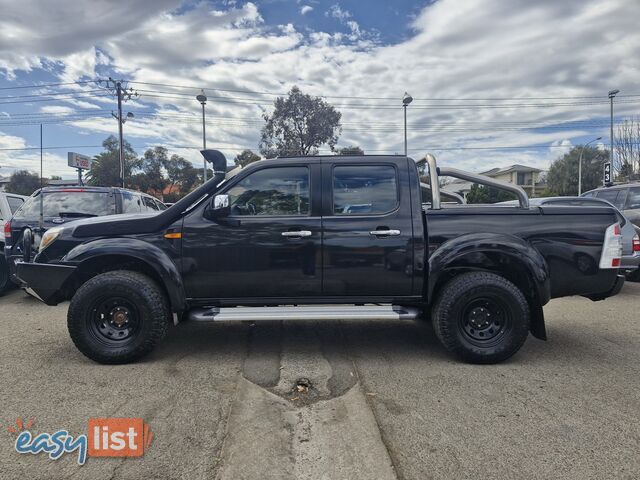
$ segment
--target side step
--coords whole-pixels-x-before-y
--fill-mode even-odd
[[[188,319],[195,321],[251,321],[274,320],[382,320],[414,320],[420,315],[420,309],[412,307],[407,307],[392,305],[342,305],[308,306],[264,307],[225,307],[195,308],[188,313]]]

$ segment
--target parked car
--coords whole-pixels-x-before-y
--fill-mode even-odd
[[[609,187],[605,187],[599,188],[586,192],[582,196],[587,198],[592,197],[606,200],[617,208],[636,226],[640,227],[640,183],[636,183],[622,184]]]
[[[7,239],[5,246],[5,257],[13,281],[16,282],[14,262],[24,255],[24,237],[26,231],[33,249],[37,251],[42,235],[49,229],[80,218],[95,217],[127,213],[139,214],[163,211],[167,208],[163,203],[151,196],[140,192],[120,188],[83,186],[84,187],[45,187],[34,192],[14,214],[13,218],[4,222],[4,234]],[[41,199],[43,211],[42,226],[40,226]]]
[[[27,197],[20,195],[9,193],[0,192],[0,222],[2,225],[11,218],[14,213],[21,207]],[[10,280],[9,268],[5,259],[4,255],[0,255],[0,294],[7,290],[12,284]],[[5,240],[5,233],[4,229],[0,233],[0,252],[4,252]]]
[[[619,293],[625,278],[618,271],[622,250],[617,212],[611,208],[579,206],[530,208],[524,189],[483,176],[436,166],[435,157],[427,155],[432,197],[428,207],[423,209],[417,164],[406,156],[322,156],[271,159],[253,163],[226,176],[226,160],[220,152],[204,149],[203,154],[214,166],[214,177],[164,212],[148,217],[121,216],[84,219],[47,230],[34,263],[18,262],[18,277],[49,306],[70,299],[67,322],[71,338],[81,352],[95,361],[110,364],[134,361],[149,353],[167,333],[172,318],[196,321],[299,319],[418,319],[424,314],[432,319],[436,334],[446,349],[468,362],[496,363],[518,352],[529,334],[546,340],[543,306],[552,298],[578,294],[598,301]],[[520,200],[517,206],[442,204],[439,188],[439,174],[508,190]],[[385,257],[399,251],[416,266],[408,276],[404,270],[385,269]],[[350,263],[339,262],[348,253]]]
[[[628,280],[636,281],[640,281],[640,228],[629,221],[618,209],[605,199],[596,197],[569,197],[546,197],[530,199],[530,204],[537,206],[543,205],[554,206],[593,206],[602,205],[615,208],[618,214],[618,218],[621,228],[623,252],[620,269],[626,274]],[[516,201],[506,201],[499,204],[508,205],[515,205]]]

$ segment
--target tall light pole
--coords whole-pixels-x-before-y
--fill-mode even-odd
[[[614,147],[614,136],[613,125],[614,117],[613,102],[614,98],[620,91],[617,89],[608,91],[608,96],[610,100],[610,161],[613,167]]]
[[[203,150],[206,150],[206,138],[205,115],[205,107],[207,99],[206,94],[205,96],[204,90],[201,90],[201,93],[196,96],[196,99],[201,103],[202,107],[202,123],[203,145]],[[204,183],[208,182],[207,181],[207,162],[208,161],[204,160],[203,177]]]
[[[581,147],[579,159],[578,186],[578,196],[580,196],[582,192],[582,181],[581,183],[582,177],[582,161],[584,148],[596,141],[598,141],[602,139],[602,137],[598,137],[588,142]]]
[[[404,112],[404,150],[405,158],[408,154],[407,143],[407,107],[413,100],[412,96],[406,92],[405,92],[402,100]]]

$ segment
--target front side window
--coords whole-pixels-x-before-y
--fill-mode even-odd
[[[627,203],[626,209],[640,209],[640,187],[635,187],[631,188],[630,187]]]
[[[309,171],[307,167],[274,167],[272,168],[265,168],[255,172],[243,179],[227,191],[232,216],[272,216],[295,215],[308,215],[310,202]]]
[[[359,165],[355,166],[336,166],[333,170],[333,215],[348,215],[381,214],[389,213],[398,206],[398,194],[396,172],[395,167],[388,165]]]
[[[159,209],[158,208],[153,199],[149,198],[150,197],[143,196],[142,198],[143,202],[146,207],[146,210],[151,211],[156,211]]]

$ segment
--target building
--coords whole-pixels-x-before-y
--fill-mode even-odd
[[[518,164],[515,164],[507,167],[495,168],[480,173],[481,174],[495,179],[522,187],[529,196],[534,196],[542,192],[546,187],[546,172],[536,168]],[[457,179],[446,186],[447,190],[456,192],[464,196],[470,191],[472,184],[473,183]]]

